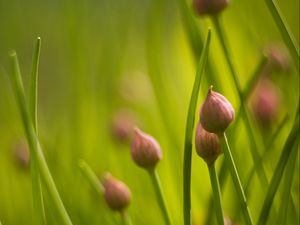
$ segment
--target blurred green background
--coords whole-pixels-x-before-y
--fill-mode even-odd
[[[49,167],[67,210],[74,224],[116,224],[119,218],[118,214],[111,212],[102,198],[95,193],[78,169],[78,159],[83,158],[99,176],[106,170],[129,185],[133,198],[128,210],[135,225],[164,224],[162,219],[148,175],[131,161],[128,141],[121,141],[115,136],[113,122],[120,115],[129,115],[136,125],[156,138],[161,145],[164,157],[157,167],[174,224],[182,224],[182,181],[183,147],[187,111],[196,69],[195,59],[184,22],[181,0],[121,0],[75,1],[0,0],[0,211],[0,220],[3,225],[33,225],[33,215],[30,171],[26,163],[21,165],[16,153],[21,141],[25,140],[23,127],[9,80],[8,51],[13,49],[17,51],[24,83],[27,90],[32,61],[32,56],[36,38],[40,35],[42,42],[39,76],[38,119],[39,135]],[[262,56],[262,49],[271,44],[283,44],[280,34],[263,0],[232,0],[229,7],[222,14],[222,19],[242,87],[246,86]],[[299,72],[291,64],[288,71],[273,72],[270,77],[280,91],[281,103],[278,115],[270,127],[262,128],[253,120],[257,138],[261,146],[266,146],[267,141],[276,130],[283,118],[288,114],[288,119],[282,128],[271,149],[260,148],[260,155],[269,150],[263,162],[269,181],[294,118],[299,92]],[[212,27],[212,45],[208,57],[215,74],[205,73],[200,90],[199,107],[207,92],[208,85],[213,84],[216,91],[221,92],[230,100],[237,112],[240,107],[237,94],[216,35]],[[193,152],[192,193],[192,217],[195,225],[203,224],[210,209],[208,205],[211,189],[208,173],[205,163]],[[248,134],[240,119],[236,132],[229,128],[229,138],[243,185],[253,165]],[[243,225],[232,181],[227,177],[223,193],[225,215]],[[277,0],[299,44],[299,0]],[[249,204],[255,221],[258,217],[265,193],[255,175],[250,188]],[[299,158],[291,191],[293,210],[289,211],[287,224],[296,224],[299,217]],[[202,39],[212,25],[208,17],[196,18],[188,2],[190,16],[196,20]],[[44,192],[48,224],[61,224],[60,220]],[[275,207],[279,208],[281,200],[279,196],[275,201]],[[269,224],[275,224],[276,215],[270,217]],[[219,169],[223,156],[216,162]]]

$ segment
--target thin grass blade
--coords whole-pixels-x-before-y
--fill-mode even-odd
[[[14,51],[10,53],[11,72],[11,76],[10,76],[13,89],[15,93],[17,99],[17,103],[19,108],[27,139],[29,145],[30,153],[35,155],[40,171],[41,178],[42,178],[49,193],[49,195],[53,201],[56,208],[62,219],[63,224],[67,225],[71,225],[72,223],[65,209],[62,201],[57,190],[54,182],[48,167],[41,148],[32,123],[26,103],[25,98],[24,90],[20,72],[19,65],[16,53]]]
[[[203,50],[202,51],[200,59],[198,66],[194,84],[188,110],[185,135],[184,153],[183,184],[183,192],[184,205],[183,209],[184,213],[184,225],[191,225],[191,193],[190,189],[191,183],[191,165],[193,133],[195,117],[195,113],[201,81],[208,56],[211,37],[211,31],[209,28],[208,32]]]
[[[286,141],[284,146],[280,157],[275,169],[265,198],[264,201],[259,217],[257,225],[265,225],[267,221],[269,214],[274,198],[279,186],[281,179],[282,181],[282,176],[290,155],[293,154],[292,151],[298,151],[298,148],[293,148],[293,143],[298,142],[299,128],[299,115],[297,115],[297,117]]]

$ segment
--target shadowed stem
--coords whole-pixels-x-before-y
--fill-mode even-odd
[[[45,210],[44,207],[43,197],[41,184],[39,170],[35,154],[31,154],[30,167],[32,178],[32,192],[33,200],[34,216],[35,224],[40,225],[46,224]],[[33,58],[32,70],[30,79],[29,96],[29,110],[32,122],[36,135],[38,135],[37,122],[37,103],[38,81],[38,72],[39,60],[41,45],[41,40],[38,36],[35,48]]]
[[[120,212],[123,225],[132,225],[132,222],[130,216],[127,212],[128,211],[124,211]]]
[[[51,198],[53,201],[56,208],[62,219],[64,225],[73,225],[65,209],[62,201],[57,190],[54,182],[48,167],[41,148],[36,134],[33,126],[31,120],[26,103],[25,98],[24,90],[22,81],[18,62],[16,52],[10,52],[11,73],[12,73],[10,77],[13,89],[15,92],[16,97],[22,120],[27,138],[28,143],[31,155],[35,155],[33,156],[36,157],[38,166],[40,170],[40,175],[43,180]]]
[[[162,190],[159,177],[156,170],[155,169],[151,171],[149,171],[149,172],[154,188],[156,193],[157,199],[163,215],[165,222],[166,225],[172,225],[168,211],[166,206],[166,202]]]
[[[219,17],[215,16],[212,19],[218,36],[228,65],[237,90],[239,99],[241,104],[241,115],[243,115],[244,121],[249,134],[250,142],[250,144],[254,147],[251,147],[250,151],[253,161],[254,164],[257,170],[256,171],[258,176],[260,180],[261,185],[264,189],[268,184],[268,182],[266,174],[263,166],[260,162],[259,160],[260,156],[258,149],[258,145],[254,131],[253,127],[252,126],[250,116],[247,111],[247,107],[245,103],[243,98],[243,94],[238,78],[238,76],[233,64],[228,47],[227,48],[228,44],[224,31],[222,29],[219,19]]]
[[[229,167],[234,185],[241,205],[244,216],[245,222],[247,225],[251,225],[253,224],[249,208],[248,207],[246,198],[242,186],[237,170],[235,163],[232,156],[230,147],[225,133],[223,134],[223,138],[220,138],[221,142],[222,142],[223,150],[226,162],[228,163],[228,167]]]
[[[297,117],[286,141],[281,154],[278,162],[275,169],[264,201],[261,212],[260,213],[257,225],[265,225],[267,221],[270,210],[276,193],[281,180],[282,180],[282,176],[290,155],[291,155],[292,151],[298,151],[298,148],[293,148],[293,144],[298,141],[299,129],[299,112],[297,109]]]
[[[191,183],[191,169],[192,147],[192,143],[194,126],[195,116],[195,112],[198,99],[198,95],[200,87],[202,77],[208,56],[209,49],[211,37],[211,32],[209,29],[208,32],[204,48],[203,48],[201,56],[199,62],[195,79],[189,106],[187,118],[185,134],[184,151],[183,175],[183,197],[184,203],[183,207],[184,217],[184,225],[191,225],[191,187],[190,189]]]
[[[224,225],[224,218],[222,205],[221,194],[220,189],[219,182],[215,167],[215,163],[211,164],[213,165],[208,165],[208,168],[211,182],[213,193],[214,205],[216,212],[217,220],[219,225]]]
[[[287,47],[288,47],[291,54],[296,65],[297,69],[299,69],[299,45],[297,45],[296,41],[292,33],[289,28],[285,19],[280,10],[280,9],[277,4],[274,0],[265,0],[265,2],[269,9],[273,17],[273,18],[277,25],[285,43]]]

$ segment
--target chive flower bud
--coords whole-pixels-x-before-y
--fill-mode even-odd
[[[151,136],[143,132],[137,128],[134,129],[135,134],[131,145],[131,154],[132,158],[137,165],[148,170],[153,170],[158,162],[162,159],[162,154],[160,146],[158,142]]]
[[[229,0],[193,0],[193,7],[196,13],[201,16],[206,15],[212,15],[220,13],[224,8],[226,8],[229,3]]]
[[[131,194],[129,188],[122,182],[114,178],[108,173],[104,176],[103,187],[104,185],[104,197],[109,207],[113,210],[119,211],[123,211],[129,204],[131,200]]]
[[[218,135],[216,134],[207,132],[201,125],[201,123],[198,123],[196,132],[195,143],[197,153],[208,165],[212,165],[221,153],[221,148]]]
[[[211,133],[223,133],[232,121],[233,121],[234,117],[234,110],[232,106],[228,100],[222,95],[216,92],[212,91],[212,85],[209,90],[206,98],[200,109],[200,122],[203,128],[207,131]]]
[[[280,102],[279,99],[280,99],[278,90],[276,88],[271,82],[272,81],[264,80],[259,86],[254,97],[253,106],[252,104],[254,116],[261,125],[266,127],[269,126],[276,117],[278,114]]]

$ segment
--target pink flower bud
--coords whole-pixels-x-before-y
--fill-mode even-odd
[[[217,14],[221,12],[224,8],[226,8],[229,3],[229,0],[193,0],[193,7],[196,13],[201,16],[204,15],[209,14],[207,15]]]
[[[207,131],[213,133],[223,133],[232,121],[233,121],[234,117],[234,110],[232,106],[228,100],[222,95],[216,92],[212,91],[212,87],[208,90],[208,94],[204,102],[201,107],[200,112],[200,122],[203,128]]]
[[[254,95],[253,106],[252,104],[254,115],[258,122],[263,126],[269,126],[276,117],[278,114],[280,102],[279,104],[279,93],[275,86],[269,81],[265,80],[261,82],[261,83],[257,89],[255,96]]]
[[[129,204],[131,200],[131,195],[130,191],[126,185],[122,182],[114,178],[109,174],[109,173],[105,175],[103,183],[104,189],[104,197],[109,207],[113,210],[119,211],[123,211]]]
[[[14,152],[13,152],[15,160],[18,165],[19,166],[23,169],[25,169],[29,168],[30,158],[30,154],[29,149],[26,142],[24,141],[19,141],[14,147]]]
[[[201,123],[198,123],[196,134],[195,141],[196,150],[199,156],[205,160],[208,165],[210,165],[214,163],[214,162],[221,153],[221,148],[218,135],[211,133],[208,132],[202,128]]]
[[[131,147],[131,154],[132,158],[138,166],[139,166],[148,170],[152,170],[161,159],[162,157],[160,146],[156,140],[151,136],[145,133],[144,133],[137,128],[135,128],[135,134]]]
[[[292,61],[291,63],[291,58],[289,54],[289,53],[285,47],[279,44],[271,44],[264,49],[265,54],[268,58],[268,61],[265,69],[268,70],[265,72],[269,73],[273,71],[284,72],[288,72],[291,67]]]

